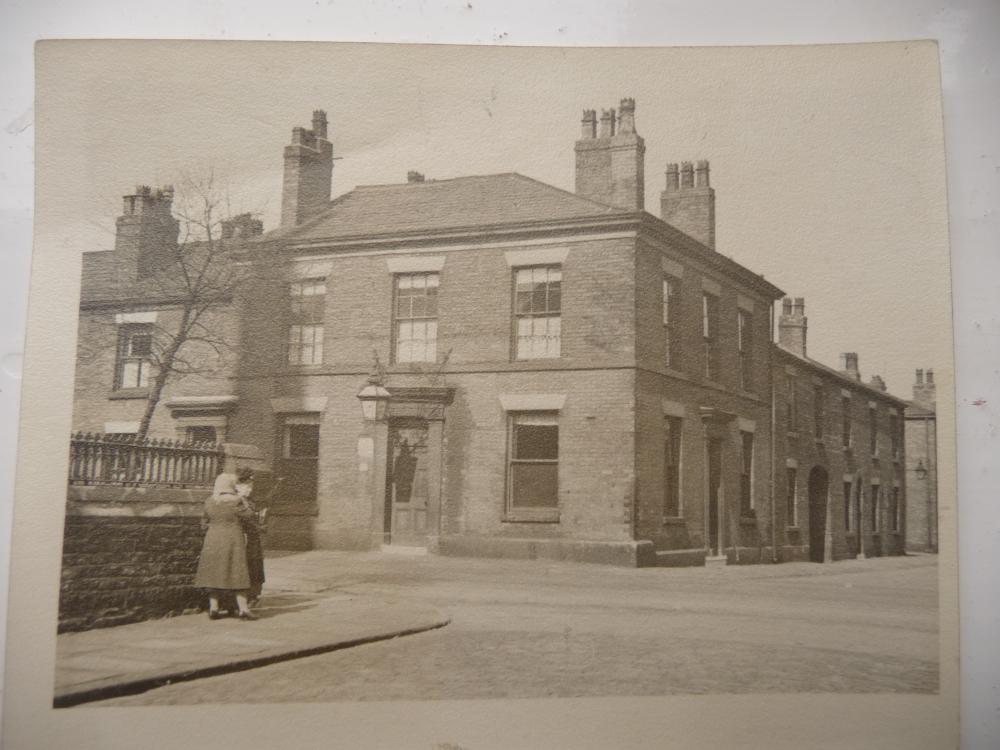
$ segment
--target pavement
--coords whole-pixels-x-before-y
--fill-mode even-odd
[[[391,597],[333,590],[322,579],[330,573],[319,567],[301,569],[297,555],[280,555],[268,561],[268,581],[255,612],[261,619],[251,622],[229,617],[213,621],[204,613],[179,616],[81,632],[60,634],[57,641],[54,707],[67,707],[98,700],[133,695],[166,685],[248,669],[433,630],[447,625],[451,619],[432,606]]]

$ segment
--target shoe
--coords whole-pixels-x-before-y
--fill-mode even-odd
[[[217,620],[222,618],[221,613],[217,610],[210,610],[208,614],[210,620]]]
[[[254,621],[259,620],[259,617],[250,611],[246,611],[239,613],[239,619],[247,621]]]

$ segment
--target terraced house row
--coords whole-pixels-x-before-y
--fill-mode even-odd
[[[267,232],[248,215],[226,221],[219,242],[228,242],[231,267],[251,269],[237,293],[229,289],[205,315],[204,326],[231,344],[224,353],[194,340],[184,355],[197,366],[167,382],[148,434],[258,446],[285,482],[273,501],[268,543],[276,548],[420,546],[440,554],[532,557],[640,565],[774,562],[902,553],[906,516],[901,413],[907,403],[888,394],[878,377],[863,383],[852,357],[838,371],[807,358],[804,301],[786,299],[779,287],[715,250],[715,193],[705,161],[668,164],[658,217],[644,211],[644,141],[636,131],[634,101],[625,98],[617,110],[585,110],[575,147],[576,183],[573,193],[513,173],[430,180],[413,171],[400,184],[361,186],[331,199],[334,157],[325,113],[316,111],[310,128],[295,128],[285,152],[281,226]],[[141,188],[125,198],[115,249],[85,255],[74,429],[118,434],[137,431],[155,376],[152,353],[159,335],[179,325],[179,308],[158,278],[169,266],[179,238],[170,189]],[[368,386],[388,392],[384,419],[362,409],[358,393]]]

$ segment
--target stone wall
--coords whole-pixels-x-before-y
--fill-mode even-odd
[[[201,594],[191,586],[204,534],[200,522],[204,500],[210,490],[69,486],[64,530],[63,559],[59,611],[59,633],[111,626],[192,611],[202,604]]]

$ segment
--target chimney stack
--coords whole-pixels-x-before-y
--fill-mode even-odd
[[[243,239],[254,236],[260,236],[263,232],[263,224],[261,220],[255,218],[249,213],[243,213],[222,221],[221,234],[221,239]]]
[[[857,381],[861,382],[861,377],[859,369],[859,363],[858,354],[853,352],[841,354],[841,372],[851,378]],[[873,383],[874,377],[878,377],[873,375]]]
[[[870,383],[871,387],[884,392],[888,389],[884,380],[881,376],[875,374],[870,377]]]
[[[919,369],[916,372],[916,381],[913,387],[913,400],[916,405],[928,409],[934,409],[936,400],[936,385],[934,379],[934,374],[932,369],[926,370],[926,377],[923,370]]]
[[[782,312],[779,318],[779,346],[801,358],[806,358],[807,324],[807,319],[804,314],[804,299],[785,297],[782,301]]]
[[[425,180],[425,176],[421,173],[416,171],[410,170],[407,174],[407,183],[423,183]]]
[[[682,162],[679,172],[676,162],[667,165],[665,190],[661,194],[661,218],[668,223],[714,250],[715,246],[715,191],[710,185],[709,161],[699,160],[696,167],[690,162]]]
[[[635,101],[629,97],[621,100],[617,118],[615,108],[602,110],[598,129],[596,110],[584,110],[581,125],[581,139],[576,142],[576,194],[603,204],[638,212],[644,208],[644,141],[635,130]]]
[[[162,269],[176,257],[179,233],[179,223],[172,215],[173,186],[165,186],[156,190],[144,185],[138,185],[132,194],[123,196],[123,213],[116,221],[115,253],[119,256],[117,265],[125,283],[130,283],[153,274]]]
[[[292,141],[284,150],[284,168],[281,227],[289,227],[300,224],[324,208],[331,199],[333,157],[332,144],[327,139],[327,119],[325,111],[317,110],[313,112],[311,131],[301,127],[293,128]]]

